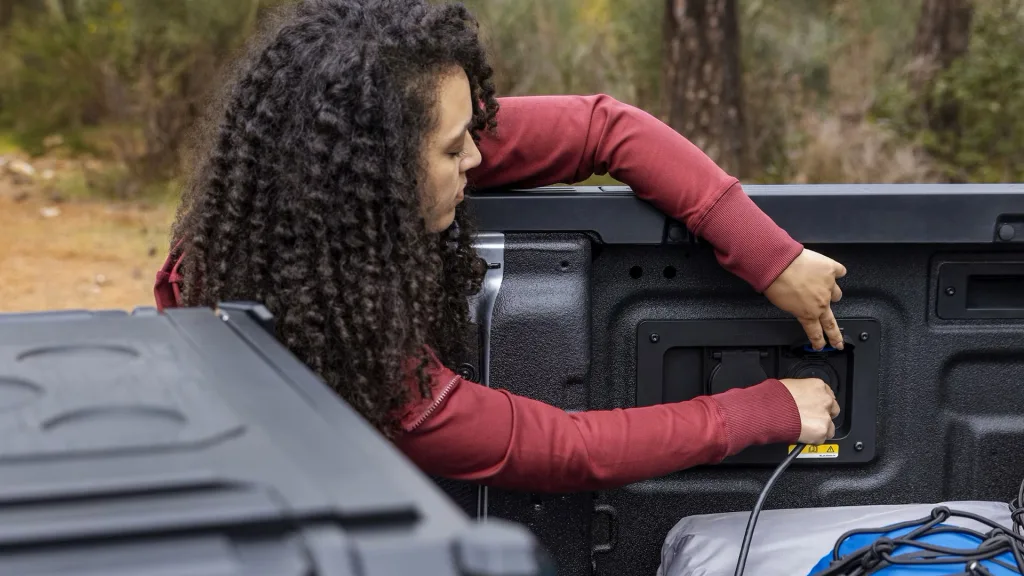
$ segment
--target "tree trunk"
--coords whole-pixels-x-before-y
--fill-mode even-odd
[[[4,29],[10,26],[13,18],[13,13],[15,0],[0,0],[0,29]]]
[[[938,73],[948,68],[958,58],[967,53],[973,12],[971,0],[923,0],[912,49],[915,63],[911,79],[917,89],[930,83]]]
[[[913,57],[909,77],[910,87],[915,93],[923,126],[935,134],[942,143],[941,148],[931,152],[950,165],[955,165],[955,158],[960,134],[959,107],[954,100],[934,94],[935,81],[940,74],[950,68],[954,61],[967,53],[973,12],[972,0],[923,0],[922,7],[912,48]],[[951,173],[948,180],[956,182],[962,180]]]
[[[667,124],[690,140],[730,174],[742,178],[746,168],[746,139],[742,99],[738,20],[735,0],[667,0],[664,24],[663,107]]]
[[[79,17],[78,2],[77,0],[61,0],[61,6],[66,20],[73,22],[77,21]]]

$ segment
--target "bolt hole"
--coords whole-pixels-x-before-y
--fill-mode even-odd
[[[561,260],[560,266],[562,271],[565,271],[569,269],[570,264],[567,260],[563,260],[562,262]]]
[[[633,266],[630,270],[630,276],[635,279],[641,278],[643,271],[640,266]]]
[[[666,279],[673,279],[677,273],[676,269],[672,266],[668,266],[663,269],[663,274]]]

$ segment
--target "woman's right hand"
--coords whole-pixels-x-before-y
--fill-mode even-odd
[[[820,444],[835,436],[835,427],[833,419],[839,415],[840,410],[832,389],[822,379],[810,378],[808,379],[784,379],[780,380],[793,397],[797,406],[801,423],[799,442],[805,444]]]

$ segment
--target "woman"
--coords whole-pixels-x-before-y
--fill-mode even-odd
[[[462,6],[431,6],[424,0],[307,0],[255,48],[231,89],[214,139],[198,165],[174,226],[172,250],[154,288],[158,306],[213,306],[225,300],[260,300],[277,317],[278,335],[287,347],[428,473],[509,488],[561,491],[612,487],[724,458],[756,443],[821,442],[832,436],[838,408],[829,388],[819,380],[770,380],[747,389],[661,406],[570,414],[542,403],[462,380],[444,363],[461,350],[469,294],[479,289],[482,276],[460,205],[467,187],[540,186],[609,172],[715,245],[721,263],[802,321],[816,346],[842,344],[828,305],[841,294],[834,280],[846,272],[834,261],[803,249],[752,204],[740,187],[688,141],[647,114],[603,96],[497,98],[474,20]]]

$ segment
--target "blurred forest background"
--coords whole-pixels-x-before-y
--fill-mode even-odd
[[[603,92],[655,114],[703,149],[726,169],[746,182],[1019,182],[1024,180],[1024,0],[468,0],[465,2],[479,18],[491,49],[500,95]],[[102,215],[122,210],[122,218],[144,230],[145,246],[111,242],[147,252],[130,276],[148,291],[151,265],[164,253],[166,216],[186,160],[190,131],[218,74],[257,27],[260,17],[276,6],[293,0],[0,0],[0,197],[14,198],[0,207],[0,267],[10,269],[17,256],[2,235],[20,226],[20,242],[26,242],[27,214],[44,221],[70,212],[69,200],[105,202]],[[127,200],[147,206],[148,213],[124,217],[122,208],[110,208]],[[11,278],[0,271],[0,306],[10,307]],[[11,206],[28,205],[32,212],[16,213]],[[92,280],[90,294],[106,285]]]

